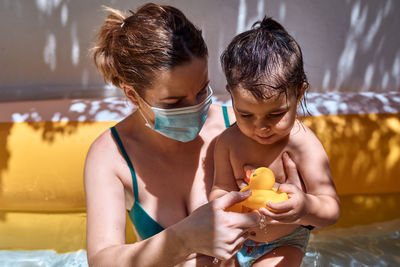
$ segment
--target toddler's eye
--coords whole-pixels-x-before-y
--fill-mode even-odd
[[[282,112],[280,113],[275,113],[269,115],[272,117],[279,117],[283,116],[286,112]]]
[[[244,118],[248,118],[252,116],[251,114],[239,114],[240,116]]]

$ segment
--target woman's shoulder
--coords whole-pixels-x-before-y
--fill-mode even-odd
[[[93,154],[95,155],[110,152],[114,149],[115,145],[114,140],[112,136],[111,130],[112,129],[108,128],[95,139],[91,145],[89,149],[88,154],[92,155]]]
[[[101,169],[105,172],[112,172],[116,163],[118,159],[118,149],[114,140],[110,129],[107,129],[102,133],[94,140],[89,149],[87,153],[85,165],[85,170],[94,168],[97,169]]]
[[[201,133],[202,136],[209,140],[211,140],[218,136],[228,127],[233,123],[234,123],[235,119],[234,114],[230,112],[229,108],[226,109],[226,113],[224,110],[220,105],[216,104],[212,104],[210,107],[205,124],[204,123],[203,129]],[[227,121],[227,117],[229,118]],[[225,115],[227,114],[228,116]]]
[[[229,123],[229,125],[233,124],[236,120],[235,115],[231,106],[222,106],[218,104],[211,104],[209,112],[208,117],[219,122],[222,125],[226,126],[226,123]]]

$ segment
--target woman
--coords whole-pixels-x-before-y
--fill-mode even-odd
[[[110,14],[99,31],[96,45],[93,50],[96,65],[106,82],[110,82],[123,90],[126,96],[137,108],[132,114],[98,137],[91,146],[87,156],[84,179],[87,204],[87,245],[88,261],[91,266],[168,266],[194,262],[201,266],[210,265],[218,259],[229,259],[239,250],[247,235],[247,229],[258,225],[260,218],[258,213],[240,214],[224,212],[224,209],[248,197],[249,193],[234,192],[208,203],[207,198],[212,186],[213,172],[213,146],[215,138],[229,123],[228,117],[233,118],[231,111],[223,113],[221,106],[210,105],[212,92],[209,83],[207,63],[207,48],[199,30],[175,7],[146,4],[127,17],[117,10],[107,8]],[[139,241],[133,244],[125,244],[126,209],[133,223]]]

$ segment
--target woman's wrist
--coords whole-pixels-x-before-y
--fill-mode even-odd
[[[168,240],[171,240],[170,244],[177,249],[177,257],[180,258],[185,259],[186,257],[194,252],[189,244],[187,244],[187,239],[188,235],[184,228],[182,224],[185,220],[173,225],[166,229],[168,232],[167,237],[168,235]]]

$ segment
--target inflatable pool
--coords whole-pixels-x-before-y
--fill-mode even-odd
[[[82,175],[85,156],[90,144],[99,134],[129,113],[132,108],[121,98],[108,98],[100,100],[61,100],[26,102],[0,103],[0,200],[0,266],[69,266],[68,261],[77,262],[85,258],[85,204]],[[320,266],[321,262],[334,262],[338,266],[349,266],[349,261],[354,260],[362,266],[383,266],[400,265],[400,258],[394,256],[400,245],[400,183],[398,179],[400,172],[400,93],[395,92],[386,94],[358,93],[343,93],[309,94],[308,107],[313,116],[304,117],[304,123],[314,130],[322,142],[329,156],[334,180],[341,200],[342,213],[338,222],[333,226],[313,234],[303,266]],[[129,220],[127,226],[127,242],[136,241]],[[34,260],[53,262],[35,265]],[[381,263],[372,260],[382,258]],[[378,241],[372,241],[371,237],[376,237]],[[392,264],[384,265],[385,261]]]

